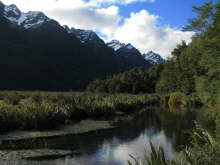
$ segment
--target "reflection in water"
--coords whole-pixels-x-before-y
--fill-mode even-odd
[[[143,110],[133,115],[116,118],[111,122],[117,128],[98,130],[81,134],[73,134],[62,136],[42,138],[18,140],[6,142],[1,145],[6,152],[8,149],[15,150],[8,155],[9,160],[15,162],[20,161],[19,165],[76,165],[127,165],[128,160],[132,161],[130,154],[140,160],[145,156],[150,154],[150,147],[149,142],[151,141],[157,149],[161,145],[164,149],[167,159],[175,159],[175,152],[178,146],[188,142],[188,137],[183,133],[187,130],[192,128],[192,121],[195,120],[195,116],[191,112],[187,113],[174,114],[163,110]],[[0,162],[1,160],[1,151],[4,155],[6,153],[0,150]],[[12,159],[14,155],[17,158]],[[14,163],[10,163],[5,165],[10,165]]]
[[[106,141],[98,147],[97,151],[95,153],[89,154],[85,154],[80,156],[72,157],[68,157],[65,159],[65,163],[61,160],[57,162],[57,165],[63,164],[68,165],[127,165],[128,160],[132,161],[131,157],[129,155],[135,156],[135,157],[139,159],[139,160],[144,159],[144,154],[147,155],[150,153],[150,147],[149,143],[151,140],[156,147],[162,146],[164,149],[167,158],[172,159],[175,157],[175,151],[170,140],[166,138],[165,134],[163,131],[155,133],[154,129],[150,128],[151,129],[147,129],[140,134],[140,136],[130,141],[125,142],[121,141],[117,138],[113,138],[112,140]]]

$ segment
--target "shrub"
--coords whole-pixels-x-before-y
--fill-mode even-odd
[[[171,93],[170,97],[169,98],[168,104],[169,106],[169,110],[171,111],[175,111],[185,106],[187,106],[188,102],[188,98],[186,97],[184,93],[178,92],[174,92],[176,93]]]

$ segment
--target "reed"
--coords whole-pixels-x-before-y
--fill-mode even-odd
[[[160,105],[163,97],[155,94],[147,95],[149,94],[142,95],[120,94],[87,93],[81,92],[13,92],[9,92],[0,92],[0,131],[7,131],[15,129],[37,129],[39,130],[50,129],[62,124],[68,123],[75,120],[91,117],[108,117],[116,115],[116,114],[131,113],[148,106]]]

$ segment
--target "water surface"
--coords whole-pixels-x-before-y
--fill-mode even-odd
[[[27,164],[64,165],[126,165],[128,160],[132,160],[131,155],[135,157],[139,160],[143,160],[145,156],[151,153],[149,142],[152,142],[157,149],[161,145],[164,149],[167,159],[175,159],[176,151],[179,145],[187,143],[187,137],[184,132],[192,127],[192,122],[194,118],[192,114],[172,114],[168,113],[164,110],[142,110],[135,114],[122,117],[118,117],[109,121],[104,121],[109,123],[113,128],[94,130],[90,132],[78,134],[62,135],[52,137],[15,141],[10,142],[10,145],[5,143],[5,147],[0,153],[1,158],[5,158],[2,162],[7,165],[17,162],[21,165]]]

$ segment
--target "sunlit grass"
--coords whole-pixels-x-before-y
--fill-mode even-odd
[[[115,115],[118,112],[125,113],[129,113],[148,106],[158,105],[163,104],[163,97],[155,94],[149,95],[114,94],[108,94],[96,93],[98,94],[75,92],[77,93],[71,92],[62,93],[56,92],[0,92],[0,131],[6,131],[14,129],[50,129],[55,127],[59,125],[68,123],[74,120],[90,117],[107,117]]]

